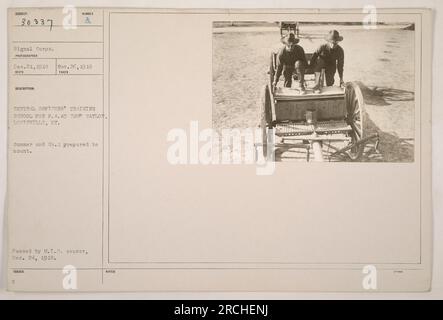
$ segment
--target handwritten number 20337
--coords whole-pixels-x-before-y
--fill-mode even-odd
[[[48,26],[50,30],[51,32],[52,30],[53,24],[53,20],[51,19],[36,19],[38,18],[31,19],[23,18],[21,21],[21,26]]]

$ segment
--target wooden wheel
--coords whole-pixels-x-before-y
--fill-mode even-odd
[[[270,57],[270,61],[269,72],[268,72],[270,76],[270,82],[273,84],[276,71],[276,53],[272,53]]]
[[[268,125],[272,122],[271,117],[271,103],[270,90],[268,85],[265,85],[262,90],[260,100],[260,127],[262,131],[262,145],[263,155],[266,160],[267,155],[268,133]]]
[[[346,84],[345,96],[345,100],[347,113],[347,123],[351,126],[352,130],[350,134],[351,140],[351,144],[357,143],[364,138],[364,130],[363,126],[364,122],[364,103],[363,96],[359,87],[356,83],[351,82]],[[358,145],[358,144],[346,152],[347,154],[352,161],[358,161],[361,157],[363,153],[364,149],[364,144]]]

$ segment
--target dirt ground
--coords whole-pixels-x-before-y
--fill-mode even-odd
[[[414,31],[403,30],[398,27],[365,30],[361,28],[340,28],[340,26],[327,26],[305,27],[301,26],[301,33],[320,35],[333,28],[339,30],[344,39],[340,44],[345,52],[344,81],[356,81],[361,88],[366,106],[364,124],[365,136],[378,131],[380,135],[379,152],[374,152],[373,145],[368,144],[362,161],[391,162],[409,162],[414,161],[414,41]],[[259,113],[259,98],[261,89],[268,81],[268,72],[270,53],[280,47],[278,28],[235,28],[214,28],[213,43],[213,127],[218,130],[226,128],[251,128],[256,126]],[[306,160],[305,156],[298,150],[285,149],[276,151],[277,161],[291,158]],[[304,47],[306,53],[311,52],[324,41],[318,37],[302,38],[299,44]]]

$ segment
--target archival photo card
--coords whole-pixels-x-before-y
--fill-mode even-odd
[[[338,10],[302,9],[181,9],[85,8],[69,6],[62,8],[11,8],[8,12],[8,287],[10,291],[59,292],[96,291],[231,291],[254,292],[312,291],[317,292],[408,292],[429,290],[432,278],[431,145],[431,82],[432,10],[423,9],[342,9]]]

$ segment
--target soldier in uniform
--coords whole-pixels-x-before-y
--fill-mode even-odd
[[[327,35],[325,39],[327,42],[319,47],[314,53],[309,64],[315,70],[315,81],[314,92],[319,92],[321,86],[320,81],[320,77],[322,69],[325,69],[326,86],[332,86],[334,83],[334,77],[337,70],[340,78],[340,86],[344,85],[343,77],[344,59],[344,51],[338,43],[344,39],[342,38],[337,30],[331,30]]]
[[[292,87],[292,77],[295,72],[298,76],[299,82],[299,88],[301,93],[305,93],[305,88],[304,75],[307,64],[305,53],[303,48],[297,44],[301,40],[297,38],[291,33],[282,39],[284,45],[277,54],[276,60],[277,64],[277,69],[276,74],[274,80],[273,87],[275,88],[282,73],[284,77],[284,87]]]

